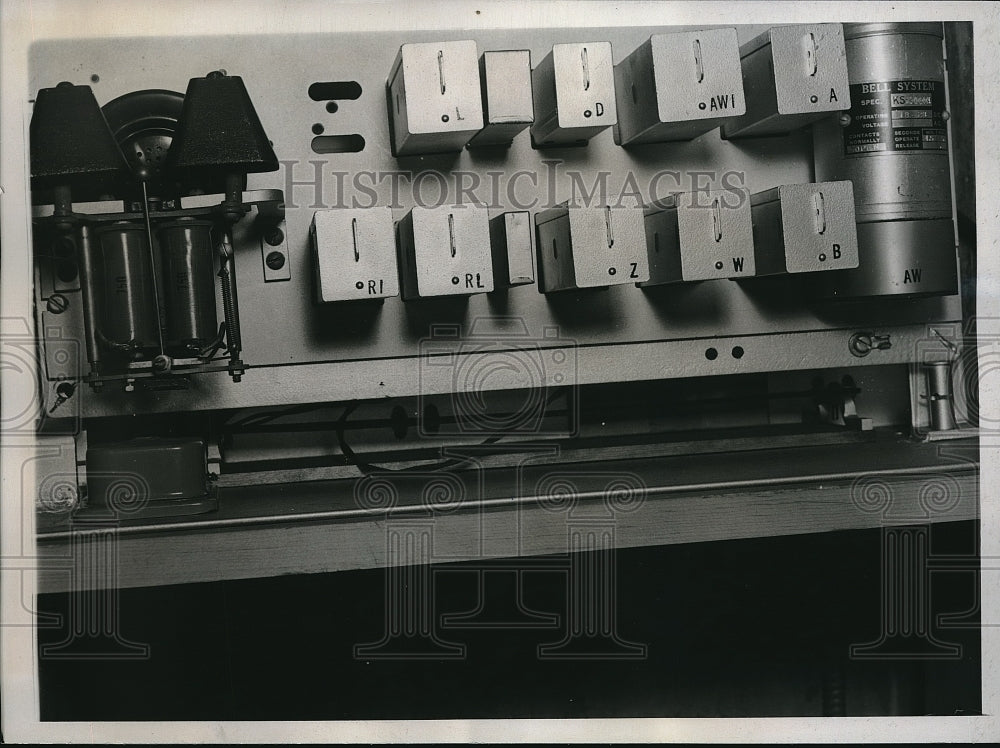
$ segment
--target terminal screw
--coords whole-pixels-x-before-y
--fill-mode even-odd
[[[54,294],[47,300],[46,307],[49,312],[53,314],[61,314],[67,310],[69,305],[68,299],[63,294]]]
[[[281,269],[285,263],[285,256],[282,252],[272,251],[265,257],[265,263],[269,269],[276,271]]]
[[[154,357],[152,361],[152,368],[155,373],[167,373],[171,371],[173,361],[171,357],[164,354],[161,354]]]
[[[277,226],[268,230],[264,235],[264,241],[271,246],[280,246],[284,241],[284,232]]]
[[[867,356],[873,350],[887,350],[891,348],[891,341],[889,335],[874,335],[869,332],[855,332],[848,341],[848,346],[851,354],[859,358]]]
[[[57,397],[53,404],[49,410],[50,415],[59,407],[69,399],[74,394],[76,386],[73,382],[63,381],[56,385],[55,390]]]

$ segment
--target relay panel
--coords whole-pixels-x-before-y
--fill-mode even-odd
[[[816,24],[779,26],[603,28],[283,35],[252,38],[153,38],[39,41],[30,51],[36,303],[46,402],[54,416],[69,397],[82,418],[456,392],[470,385],[417,364],[429,356],[497,358],[506,350],[572,350],[577,364],[567,385],[910,362],[933,324],[942,340],[961,327],[952,205],[942,24]],[[892,341],[862,357],[853,346],[859,334]],[[499,389],[527,386],[517,374],[474,385]],[[487,353],[462,346],[484,336],[494,341]]]

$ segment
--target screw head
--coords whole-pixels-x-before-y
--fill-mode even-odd
[[[272,251],[265,257],[265,263],[269,269],[276,271],[281,269],[285,264],[285,256],[282,252],[276,251]]]
[[[173,361],[172,358],[163,354],[161,354],[154,357],[152,361],[152,368],[155,372],[162,373],[166,373],[171,370]]]
[[[284,232],[278,227],[272,227],[264,236],[264,241],[271,246],[280,246],[284,241]]]
[[[872,337],[871,333],[865,332],[856,332],[848,339],[848,347],[851,354],[860,358],[867,356],[871,352],[873,345]]]
[[[46,307],[49,312],[53,314],[61,314],[67,310],[69,305],[68,299],[63,294],[54,294],[47,300]]]

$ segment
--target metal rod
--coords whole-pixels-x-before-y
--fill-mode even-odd
[[[96,267],[90,227],[86,225],[80,225],[77,235],[77,253],[84,326],[85,329],[87,356],[92,376],[100,376],[100,348],[98,344],[97,333],[99,314],[95,282]]]
[[[143,214],[147,236],[154,301],[157,312],[157,318],[156,322],[159,348],[159,352],[161,356],[165,354],[163,331],[161,323],[162,312],[159,295],[159,285],[156,256],[154,249],[148,200],[147,183],[141,180]]]
[[[229,358],[229,372],[234,382],[240,382],[246,367],[240,357],[242,344],[235,263],[235,253],[233,247],[232,226],[242,218],[246,211],[242,203],[242,192],[244,176],[234,172],[225,175],[225,198],[221,206],[223,210],[223,222],[219,251],[221,259],[219,273],[223,302]]]
[[[91,387],[95,390],[101,389],[100,370],[99,319],[98,298],[95,285],[96,264],[89,226],[77,222],[73,213],[72,195],[69,185],[57,185],[53,190],[53,209],[54,225],[62,233],[64,241],[73,241],[77,262],[80,281],[85,340]]]
[[[414,503],[379,509],[357,508],[206,520],[198,520],[147,525],[117,526],[112,530],[116,536],[238,527],[302,523],[306,522],[373,518],[382,521],[389,517],[427,512],[440,508],[454,508],[451,503],[442,505]],[[751,489],[768,489],[772,487],[815,483],[849,485],[852,480],[873,475],[870,469],[857,471],[824,473],[805,473],[801,475],[739,480],[729,480],[650,487],[646,489],[646,498],[694,492]],[[525,495],[483,499],[469,503],[464,511],[480,511],[493,508],[502,509],[536,504],[545,500],[545,496]],[[877,474],[881,477],[907,478],[940,473],[941,465],[926,465],[908,468],[879,469]],[[72,538],[78,530],[39,533],[39,540],[51,541]],[[578,502],[604,500],[607,494],[602,491],[581,491],[574,496]],[[956,464],[950,467],[955,472],[974,472],[977,466]]]
[[[220,252],[221,257],[219,275],[221,284],[228,349],[230,361],[230,373],[235,381],[240,381],[243,365],[240,356],[242,345],[238,306],[238,297],[235,268],[234,264],[235,260],[230,231],[228,227],[223,230],[221,241]]]

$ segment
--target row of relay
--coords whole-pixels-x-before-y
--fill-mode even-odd
[[[782,186],[752,195],[742,188],[678,193],[643,208],[562,206],[535,213],[533,231],[528,211],[508,211],[491,218],[486,207],[470,205],[414,207],[398,222],[388,207],[327,209],[315,212],[310,233],[315,266],[317,301],[328,302],[392,297],[402,294],[404,300],[481,293],[535,282],[536,255],[541,293],[633,283],[642,286],[721,279],[805,273],[856,268],[859,262],[853,188],[850,180]]]
[[[507,147],[518,133],[529,127],[534,147],[580,145],[610,126],[619,145],[687,140],[720,126],[724,138],[783,134],[850,106],[847,64],[842,24],[834,23],[774,27],[740,47],[734,27],[653,35],[617,65],[613,64],[612,44],[605,41],[559,44],[533,69],[529,50],[486,51],[479,57],[475,40],[403,44],[387,81],[390,128],[393,154],[399,156],[458,151],[465,147]]]

